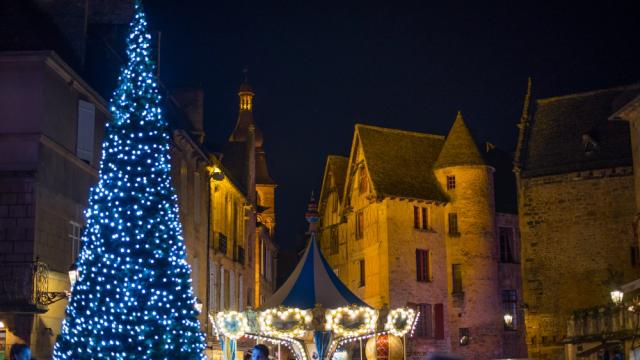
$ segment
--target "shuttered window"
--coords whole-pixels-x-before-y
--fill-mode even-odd
[[[431,281],[431,273],[430,254],[429,250],[420,249],[416,249],[416,280],[419,282],[426,282]]]
[[[95,117],[95,106],[91,103],[79,99],[78,106],[77,140],[76,151],[76,156],[90,164],[93,162],[94,139]]]
[[[461,264],[452,264],[452,293],[455,294],[461,294],[463,291],[462,285]]]
[[[359,261],[359,287],[364,287],[365,285],[365,261],[366,260],[362,259],[360,260]]]
[[[449,235],[452,236],[458,236],[460,235],[458,227],[458,222],[457,213],[449,213],[448,215]]]

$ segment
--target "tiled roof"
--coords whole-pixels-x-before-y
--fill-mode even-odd
[[[532,177],[620,166],[629,166],[632,162],[628,123],[608,121],[608,117],[640,93],[640,86],[633,85],[545,99],[535,101],[530,121],[524,134],[523,150],[520,156],[521,176]]]
[[[435,135],[357,124],[356,131],[361,142],[367,168],[374,187],[379,196],[392,196],[441,201],[448,201],[443,193],[432,170],[435,162],[444,142],[444,137]]]
[[[486,165],[471,134],[464,121],[460,111],[457,116],[446,138],[445,142],[433,168],[442,168],[454,166],[471,165]]]

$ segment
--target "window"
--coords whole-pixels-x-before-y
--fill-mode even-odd
[[[416,277],[418,282],[427,282],[431,281],[431,255],[429,250],[416,249]]]
[[[418,322],[416,325],[416,335],[420,337],[436,339],[440,340],[444,339],[444,317],[443,304],[426,304],[422,303],[415,306],[416,311],[419,313]]]
[[[218,246],[219,251],[226,255],[227,253],[227,237],[221,233],[219,233],[219,237]]]
[[[460,235],[458,227],[458,222],[457,213],[449,213],[448,216],[449,232],[449,236],[458,236]]]
[[[417,304],[416,309],[419,314],[418,321],[416,325],[416,335],[420,337],[433,338],[433,323],[432,304]]]
[[[331,199],[332,199],[331,204],[332,202],[332,212],[335,213],[338,211],[338,195],[337,190],[334,190]]]
[[[76,155],[81,159],[90,164],[93,162],[94,135],[95,119],[95,105],[89,102],[79,100],[78,105],[77,143],[76,144]]]
[[[360,260],[359,261],[359,287],[364,287],[365,285],[365,261],[366,260],[362,259]]]
[[[504,263],[516,263],[516,258],[514,236],[513,228],[507,227],[500,227],[499,230],[500,254],[500,261]]]
[[[330,255],[334,255],[339,253],[339,245],[338,232],[338,228],[339,227],[335,226],[330,229]]]
[[[462,285],[462,283],[461,264],[452,264],[452,293],[455,294],[462,294],[463,290]]]
[[[69,233],[69,237],[71,244],[71,259],[72,263],[76,262],[77,258],[78,258],[80,249],[82,232],[82,227],[80,224],[73,221],[68,222],[70,226]]]
[[[447,190],[451,190],[455,189],[456,185],[456,180],[455,176],[447,176],[446,179],[446,184]]]
[[[368,183],[367,174],[365,169],[363,165],[359,171],[359,182],[358,186],[359,190],[359,194],[363,194],[367,192],[368,188]]]
[[[460,346],[465,346],[469,344],[470,338],[470,333],[469,328],[459,328],[459,342]]]
[[[517,321],[517,294],[516,290],[502,290],[502,299],[503,303],[504,315],[511,315],[512,322],[510,325],[505,322],[505,328],[511,330],[516,328]]]
[[[180,188],[179,197],[182,202],[181,207],[182,208],[187,210],[188,198],[187,194],[188,186],[187,166],[184,160],[181,161],[180,170]]]
[[[355,222],[355,233],[356,239],[362,239],[363,237],[364,223],[364,218],[363,213],[364,212],[360,211],[356,213]]]
[[[428,208],[424,207],[420,207],[414,206],[414,228],[418,229],[422,229],[425,230],[429,228],[428,217]]]
[[[630,249],[630,255],[631,265],[634,267],[636,267],[640,265],[640,248],[637,246],[631,246]]]

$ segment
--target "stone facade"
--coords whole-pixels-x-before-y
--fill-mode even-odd
[[[640,269],[634,257],[638,245],[633,226],[636,213],[634,177],[634,169],[632,165],[628,130],[624,125],[608,121],[609,116],[639,91],[639,87],[621,87],[546,99],[532,100],[528,93],[522,120],[516,169],[518,177],[518,202],[522,243],[521,255],[524,298],[526,309],[526,338],[531,357],[546,359],[575,358],[577,350],[565,354],[565,344],[572,341],[566,325],[575,309],[589,308],[610,302],[610,290],[639,277]]]
[[[38,303],[33,297],[33,290],[54,292],[67,290],[69,286],[68,269],[75,260],[79,246],[79,235],[84,221],[83,212],[87,204],[89,187],[96,182],[101,142],[108,113],[104,101],[56,55],[50,52],[4,53],[0,55],[0,106],[4,118],[0,126],[0,223],[0,253],[1,303],[0,316],[7,327],[7,343],[23,342],[30,343],[35,357],[49,358],[64,315],[66,300],[49,305]],[[91,109],[92,132],[78,134],[79,104]],[[35,283],[31,273],[35,261],[47,266],[49,284]],[[83,154],[84,159],[79,158],[79,143],[84,135],[91,136],[89,152]],[[15,282],[22,282],[22,291],[16,292]],[[25,276],[15,278],[16,272]]]
[[[385,307],[413,306],[421,312],[422,322],[407,348],[408,359],[421,359],[430,354],[441,352],[453,353],[466,358],[522,357],[525,353],[520,295],[519,266],[515,257],[503,262],[500,258],[498,228],[510,229],[512,250],[518,247],[517,215],[496,213],[492,167],[484,164],[479,157],[463,159],[461,164],[452,156],[445,162],[452,165],[431,170],[435,161],[444,150],[446,141],[456,142],[460,135],[475,148],[461,117],[445,142],[445,137],[357,125],[350,157],[329,156],[325,169],[320,201],[321,227],[321,248],[329,263],[344,283],[367,303],[377,308]],[[505,305],[501,296],[504,290],[513,290],[516,294],[513,329],[504,325]],[[403,167],[415,165],[415,170],[434,174],[423,180]],[[433,151],[422,159],[412,159],[413,153]],[[390,148],[399,144],[411,144],[399,150]],[[410,196],[408,192],[427,194],[422,196]],[[457,220],[451,220],[450,214],[455,214]],[[422,267],[426,260],[429,268]],[[401,182],[394,177],[404,177]]]

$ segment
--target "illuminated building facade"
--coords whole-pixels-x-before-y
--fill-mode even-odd
[[[530,82],[522,116],[515,164],[518,183],[518,202],[522,243],[522,268],[524,299],[526,306],[526,339],[531,357],[545,359],[595,358],[599,353],[621,351],[626,357],[631,340],[624,340],[624,331],[633,331],[631,323],[620,325],[617,320],[612,322],[610,291],[640,277],[640,267],[637,232],[638,158],[637,105],[633,100],[640,92],[638,84],[542,99],[533,98]]]
[[[325,168],[320,200],[322,250],[337,275],[357,295],[374,307],[395,307],[411,305],[421,313],[414,338],[409,341],[408,359],[422,359],[435,352],[448,352],[468,358],[483,359],[524,356],[527,352],[524,346],[518,256],[518,226],[515,211],[515,193],[510,157],[489,145],[483,153],[476,145],[462,117],[459,113],[447,137],[364,125],[356,125],[349,157],[329,156]],[[512,199],[507,199],[496,190],[511,191]]]

